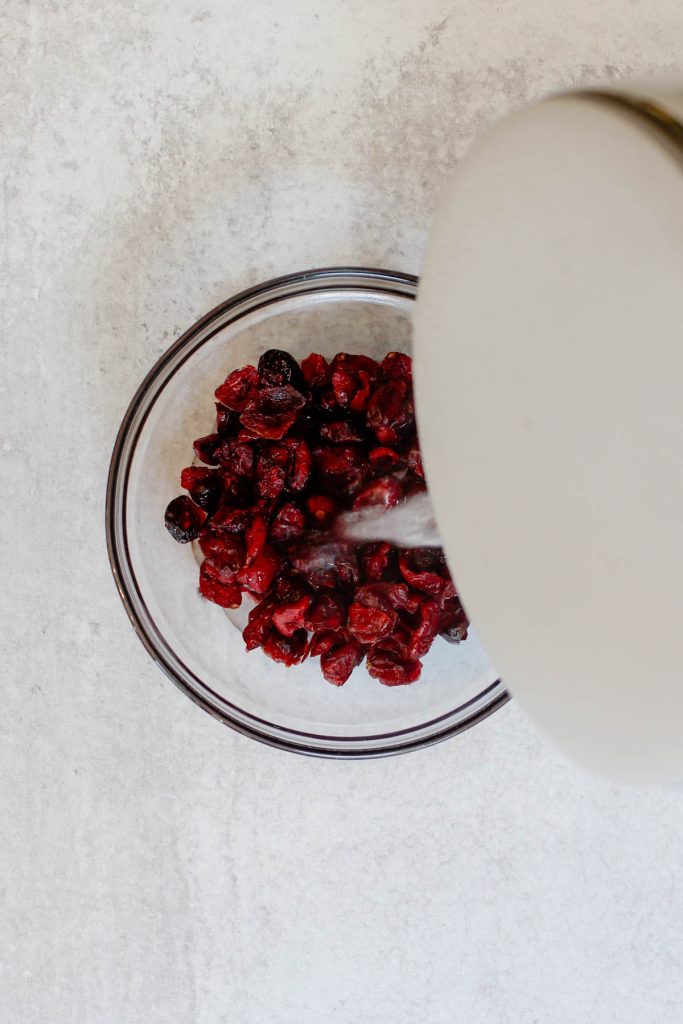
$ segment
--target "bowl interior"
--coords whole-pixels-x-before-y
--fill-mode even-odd
[[[121,526],[114,539],[121,544],[120,579],[146,645],[175,680],[212,712],[271,741],[326,751],[375,752],[432,735],[488,705],[501,694],[496,671],[473,631],[466,642],[456,647],[439,638],[426,658],[421,679],[411,686],[388,688],[370,678],[364,667],[357,669],[344,687],[338,689],[323,680],[317,659],[290,670],[269,660],[261,651],[245,652],[239,626],[246,620],[245,608],[230,614],[202,599],[197,590],[198,567],[192,545],[177,545],[162,526],[166,503],[179,492],[179,471],[193,461],[192,439],[215,429],[214,389],[233,368],[256,361],[267,348],[284,348],[299,358],[315,350],[329,357],[342,350],[380,357],[392,349],[410,351],[412,297],[381,290],[346,286],[270,297],[250,308],[229,311],[192,330],[164,366],[153,371],[129,426],[115,489]]]

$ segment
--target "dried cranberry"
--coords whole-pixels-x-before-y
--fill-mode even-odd
[[[253,500],[252,483],[249,478],[238,476],[226,470],[222,473],[223,491],[222,504],[240,508],[245,508],[251,505]]]
[[[279,386],[290,384],[300,391],[304,385],[304,378],[298,363],[288,352],[276,349],[270,349],[261,356],[258,363],[258,372],[261,383],[266,385]]]
[[[339,413],[339,405],[334,391],[326,391],[319,397],[319,404],[321,411],[328,412]]]
[[[396,613],[391,608],[386,611],[376,607],[367,607],[355,602],[350,605],[348,616],[348,630],[359,641],[366,644],[372,644],[390,634],[397,621]]]
[[[285,636],[292,636],[296,630],[305,628],[306,615],[311,601],[311,594],[302,594],[298,599],[281,603],[275,610],[272,618],[274,626]]]
[[[370,608],[378,608],[388,611],[392,609],[399,611],[406,611],[412,614],[421,607],[422,599],[404,583],[385,582],[379,583],[365,584],[357,589],[354,596],[356,602]]]
[[[362,662],[364,654],[363,647],[352,638],[337,645],[333,646],[327,651],[321,654],[321,668],[324,678],[333,685],[341,686],[347,681],[354,669]]]
[[[412,397],[408,386],[404,380],[396,380],[382,386],[373,395],[367,407],[367,425],[374,433],[381,445],[390,447],[414,428],[414,413]]]
[[[208,512],[212,512],[217,508],[220,501],[223,489],[221,478],[215,470],[192,466],[183,469],[181,473],[181,485],[184,489],[188,490],[193,501]]]
[[[302,662],[307,657],[308,637],[305,630],[297,630],[290,636],[285,636],[273,630],[264,641],[263,650],[271,659],[289,666]]]
[[[441,614],[437,601],[425,600],[419,608],[419,622],[412,632],[409,649],[412,657],[418,660],[427,654],[440,628]]]
[[[380,476],[399,471],[405,468],[406,462],[404,458],[391,448],[385,447],[375,447],[369,453],[368,458],[373,476]]]
[[[322,630],[313,634],[309,643],[309,657],[316,657],[331,650],[332,647],[340,643],[340,633],[332,630]]]
[[[402,658],[392,652],[382,649],[379,645],[368,650],[366,662],[368,673],[384,685],[391,686],[411,684],[421,676],[421,663],[415,660]]]
[[[293,568],[311,582],[314,587],[332,589],[341,586],[349,589],[355,586],[359,580],[359,570],[356,556],[352,546],[338,543],[324,543],[318,544],[305,542],[290,553],[289,557]]]
[[[206,513],[200,508],[188,497],[183,495],[172,500],[168,505],[165,512],[165,526],[173,538],[180,543],[186,543],[190,542],[198,537],[202,526],[206,518]]]
[[[253,560],[250,565],[243,567],[237,576],[237,580],[248,590],[255,594],[262,595],[266,593],[281,566],[281,558],[273,552],[265,548]]]
[[[260,435],[244,427],[240,427],[236,436],[237,442],[250,444],[256,441],[260,441]]]
[[[241,413],[247,406],[258,384],[258,371],[252,364],[231,372],[221,386],[216,389],[215,396],[218,402],[229,409]]]
[[[389,476],[374,481],[363,488],[354,500],[352,508],[356,510],[372,506],[380,506],[384,508],[391,508],[398,504],[404,496],[403,488],[397,479]]]
[[[301,369],[306,385],[310,388],[321,388],[329,385],[329,365],[326,359],[321,355],[317,353],[313,353],[301,361]]]
[[[215,459],[219,465],[228,469],[236,476],[252,476],[254,469],[254,453],[253,448],[250,444],[233,440],[220,441],[215,450]]]
[[[362,547],[360,555],[360,562],[363,575],[367,582],[378,582],[391,575],[396,576],[398,570],[397,549],[388,543],[382,542],[372,542]]]
[[[306,516],[294,503],[285,503],[276,515],[271,526],[270,533],[271,539],[278,543],[288,543],[302,536],[306,526]]]
[[[207,557],[212,558],[235,565],[236,571],[244,562],[245,552],[243,543],[237,535],[226,533],[215,533],[210,530],[203,530],[199,538],[199,546],[203,554]]]
[[[232,583],[224,583],[214,575],[213,566],[209,560],[205,559],[200,569],[199,588],[202,596],[220,606],[226,608],[236,608],[240,606],[242,598],[240,587]]]
[[[365,434],[362,428],[352,421],[336,420],[328,423],[323,423],[320,427],[320,434],[321,438],[333,444],[361,442],[365,439]]]
[[[362,487],[368,475],[368,467],[366,459],[357,447],[345,446],[330,447],[314,449],[313,455],[316,471],[321,488],[327,493],[333,496],[345,498],[354,497]]]
[[[225,585],[230,585],[234,584],[236,576],[241,566],[241,562],[234,558],[223,558],[219,556],[211,556],[204,559],[202,563],[202,573],[208,578]]]
[[[346,353],[339,353],[334,358],[331,365],[331,376],[334,393],[338,403],[341,407],[356,413],[364,412],[367,407],[370,395],[380,376],[380,368],[376,361],[368,357],[360,355],[350,355]]]
[[[469,621],[465,612],[457,597],[451,597],[442,602],[439,630],[440,635],[450,643],[459,643],[465,640],[468,634]]]
[[[436,548],[408,548],[400,552],[398,559],[398,563],[403,580],[418,590],[422,590],[427,594],[442,595],[450,581],[447,577],[447,569]]]
[[[214,515],[211,520],[212,529],[220,531],[224,531],[231,534],[238,534],[244,532],[250,523],[251,519],[251,515],[246,509],[240,508],[233,508],[222,506]]]
[[[211,434],[197,439],[193,443],[193,449],[198,459],[207,465],[216,466],[215,452],[220,440],[218,434]]]
[[[305,441],[289,438],[284,441],[289,450],[289,460],[286,483],[288,489],[297,492],[305,489],[310,478],[312,467],[312,456],[309,446]]]
[[[264,548],[268,535],[268,523],[264,516],[256,513],[245,533],[246,550],[245,565],[251,565]]]
[[[216,402],[216,411],[217,433],[221,438],[225,437],[234,436],[239,428],[239,414]]]
[[[408,449],[407,456],[408,466],[413,473],[422,480],[424,480],[424,471],[422,461],[421,453],[418,445],[415,443]]]
[[[283,442],[265,446],[257,461],[256,468],[256,491],[263,498],[277,498],[285,488],[290,458],[289,448]]]
[[[399,565],[401,573],[406,582],[418,590],[437,596],[450,596],[454,589],[442,554],[439,549],[429,548],[402,549],[399,556]]]
[[[261,387],[257,393],[255,405],[256,411],[268,417],[299,412],[305,404],[305,398],[303,394],[290,385]],[[246,419],[244,415],[241,422],[246,423]]]
[[[315,526],[322,528],[326,528],[330,526],[340,511],[340,507],[337,502],[325,495],[313,495],[308,499],[307,504],[309,515]]]
[[[381,364],[381,369],[386,380],[403,380],[409,383],[412,383],[412,360],[410,356],[399,352],[389,352],[384,358]]]
[[[338,630],[346,625],[347,617],[347,610],[344,602],[341,597],[333,594],[322,593],[316,596],[309,607],[303,624],[308,631],[315,632],[325,630]]]
[[[279,440],[285,436],[296,421],[297,415],[296,411],[277,414],[267,415],[257,411],[249,411],[242,414],[242,423],[252,437]],[[248,439],[249,435],[245,435],[240,432],[239,439]]]
[[[243,637],[247,651],[261,647],[272,630],[272,617],[275,606],[273,601],[267,598],[260,601],[249,613],[247,626],[243,629]]]

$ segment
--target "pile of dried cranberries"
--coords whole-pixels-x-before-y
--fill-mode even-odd
[[[256,601],[243,634],[248,651],[260,646],[272,659],[290,666],[319,655],[324,678],[340,687],[365,657],[369,674],[387,686],[410,683],[420,678],[421,660],[438,634],[455,643],[467,638],[468,620],[458,599],[441,548],[401,549],[380,541],[355,546],[331,539],[337,514],[375,504],[388,508],[425,488],[413,408],[411,357],[391,351],[380,363],[363,355],[337,354],[331,362],[314,353],[299,363],[285,351],[268,350],[258,362],[233,371],[216,391],[217,431],[194,442],[194,452],[201,463],[182,470],[180,485],[190,494],[170,501],[164,519],[170,534],[181,543],[197,540],[203,556],[199,578],[200,594],[224,608],[237,608],[244,593]]]

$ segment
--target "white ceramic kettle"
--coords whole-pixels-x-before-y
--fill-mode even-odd
[[[657,782],[683,781],[683,132],[683,86],[627,85],[556,97],[508,117],[482,137],[452,175],[437,214],[419,290],[415,329],[416,398],[426,470],[441,534],[467,608],[509,688],[540,727],[576,761],[616,779]]]

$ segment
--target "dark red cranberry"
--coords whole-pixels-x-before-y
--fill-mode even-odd
[[[404,495],[403,488],[396,478],[388,476],[374,481],[364,487],[356,497],[351,508],[355,510],[372,506],[380,506],[384,508],[392,508],[402,500]]]
[[[223,440],[216,446],[214,455],[217,463],[230,471],[233,475],[249,477],[253,475],[254,469],[254,450],[251,444],[234,440]]]
[[[424,472],[421,454],[419,447],[416,442],[408,449],[407,458],[408,466],[413,473],[422,480],[424,480]]]
[[[264,548],[268,537],[268,523],[265,517],[261,514],[255,514],[245,534],[246,549],[245,564],[251,565]]]
[[[227,470],[222,472],[223,490],[222,505],[229,505],[239,508],[246,508],[252,505],[253,501],[253,492],[252,481],[246,477],[238,476]]]
[[[348,616],[348,631],[360,642],[366,644],[373,644],[391,633],[397,619],[396,613],[390,608],[386,611],[376,607],[369,608],[355,602],[350,605]]]
[[[200,569],[199,588],[202,596],[220,606],[226,608],[236,608],[240,606],[242,598],[240,587],[233,583],[226,583],[216,577],[211,560],[205,559]]]
[[[439,605],[436,601],[426,600],[419,607],[419,621],[411,635],[409,650],[412,657],[418,659],[424,657],[428,652],[440,628],[441,616]]]
[[[323,423],[320,427],[320,434],[321,438],[333,444],[361,442],[365,440],[365,434],[362,428],[357,424],[351,421],[343,420],[335,420],[328,423]]]
[[[347,616],[347,609],[342,597],[334,594],[322,593],[315,597],[308,608],[305,620],[303,624],[307,630],[314,632],[330,630],[336,631],[346,626]]]
[[[273,581],[281,565],[281,557],[266,548],[261,551],[248,566],[243,567],[238,574],[237,581],[253,594],[264,595]]]
[[[234,565],[236,570],[244,563],[245,552],[244,545],[238,535],[225,532],[217,533],[205,528],[199,536],[199,546],[202,552],[206,557],[213,558]]]
[[[289,490],[297,492],[304,490],[309,482],[313,461],[309,446],[305,441],[289,438],[284,441],[289,450],[289,460],[286,479],[286,485]]]
[[[276,608],[273,614],[272,621],[277,630],[285,636],[292,636],[297,630],[304,629],[307,613],[311,600],[311,594],[303,594],[297,599],[281,603]]]
[[[379,582],[392,576],[395,578],[398,572],[398,553],[396,548],[386,542],[371,542],[362,548],[360,554],[360,563],[363,576],[367,582]]]
[[[273,628],[272,619],[275,603],[267,598],[260,601],[249,613],[247,626],[243,629],[243,638],[248,652],[262,646]]]
[[[331,446],[316,449],[313,454],[316,473],[322,490],[334,497],[349,498],[355,496],[363,486],[368,474],[367,460],[357,446]]]
[[[304,629],[295,631],[291,636],[285,636],[274,630],[270,632],[263,645],[264,652],[273,660],[289,666],[302,662],[307,657],[308,637]]]
[[[249,433],[245,435],[242,431],[238,436],[240,440],[247,440],[251,438],[262,438],[276,440],[283,439],[297,420],[297,412],[284,413],[267,415],[257,411],[249,411],[242,414],[242,423]]]
[[[290,461],[290,449],[283,443],[275,443],[265,446],[256,463],[256,490],[261,497],[271,499],[278,498],[285,488]]]
[[[392,473],[399,472],[405,468],[406,464],[406,459],[391,448],[385,447],[375,447],[369,453],[368,458],[373,476],[383,476]]]
[[[338,631],[328,630],[323,630],[313,634],[309,643],[309,657],[316,657],[328,652],[334,646],[342,641],[342,636]]]
[[[215,396],[218,402],[229,409],[238,412],[244,411],[249,403],[258,384],[258,372],[255,366],[249,365],[231,372],[222,385],[216,389]]]
[[[388,611],[392,609],[399,611],[406,611],[411,614],[419,610],[423,598],[404,583],[388,582],[382,582],[362,585],[355,591],[354,600],[358,603],[370,608],[378,608]]]
[[[216,411],[217,433],[222,438],[235,436],[239,428],[239,414],[216,402]]]
[[[390,352],[384,358],[381,364],[381,369],[384,376],[387,380],[403,380],[412,384],[412,361],[411,357],[399,352]]]
[[[374,433],[381,445],[391,447],[407,434],[414,430],[414,413],[412,397],[408,386],[404,380],[395,380],[379,388],[373,395],[367,407],[367,425]]]
[[[206,513],[200,508],[188,497],[183,495],[172,500],[167,507],[165,513],[165,526],[173,538],[180,543],[189,543],[198,537],[202,526],[206,518]]]
[[[287,414],[298,413],[303,407],[306,401],[303,394],[290,385],[261,387],[256,396],[255,410],[267,417]],[[246,423],[245,415],[241,422]]]
[[[319,397],[319,407],[324,412],[338,414],[339,412],[339,405],[334,391],[326,391]]]
[[[465,640],[468,634],[469,620],[457,597],[447,598],[442,603],[439,631],[440,635],[449,642],[457,644]]]
[[[329,528],[339,513],[340,507],[338,503],[328,496],[322,495],[313,495],[308,499],[307,504],[308,512],[313,524],[320,529]]]
[[[251,521],[251,514],[246,509],[240,508],[234,508],[223,506],[216,511],[211,520],[211,526],[213,530],[234,534],[243,533],[249,525]]]
[[[270,386],[281,386],[290,384],[300,391],[305,385],[304,377],[297,361],[287,352],[276,349],[267,350],[260,358],[258,365],[258,372],[261,383]]]
[[[362,646],[352,638],[333,646],[327,651],[321,654],[321,668],[324,678],[333,685],[341,686],[347,681],[354,669],[362,662],[364,654]]]
[[[202,565],[202,572],[208,578],[225,585],[234,585],[237,574],[241,567],[241,562],[234,558],[225,558],[218,556],[212,556],[204,559]]]
[[[270,529],[270,538],[277,543],[287,544],[299,538],[304,534],[306,526],[306,516],[294,503],[285,503],[276,515]]]
[[[441,549],[431,548],[402,549],[399,556],[399,565],[401,573],[406,582],[416,589],[435,596],[448,597],[453,595],[454,589]]]
[[[219,505],[223,490],[223,483],[217,471],[194,466],[185,468],[181,473],[181,486],[189,492],[191,497],[194,502],[209,513],[213,512]]]
[[[338,405],[355,413],[364,412],[367,407],[370,396],[380,377],[380,368],[376,361],[368,357],[360,355],[350,355],[346,353],[339,353],[334,358],[331,365],[331,376],[333,389]]]
[[[301,370],[307,387],[312,388],[322,388],[329,385],[329,365],[326,359],[322,355],[313,353],[301,361]]]
[[[379,645],[368,650],[366,662],[368,673],[384,685],[391,686],[411,684],[420,678],[421,671],[421,663],[416,660],[402,658],[391,651],[384,650]]]
[[[194,451],[198,459],[207,465],[215,466],[217,464],[216,459],[216,449],[221,440],[217,434],[211,434],[206,436],[196,439],[193,444]]]

